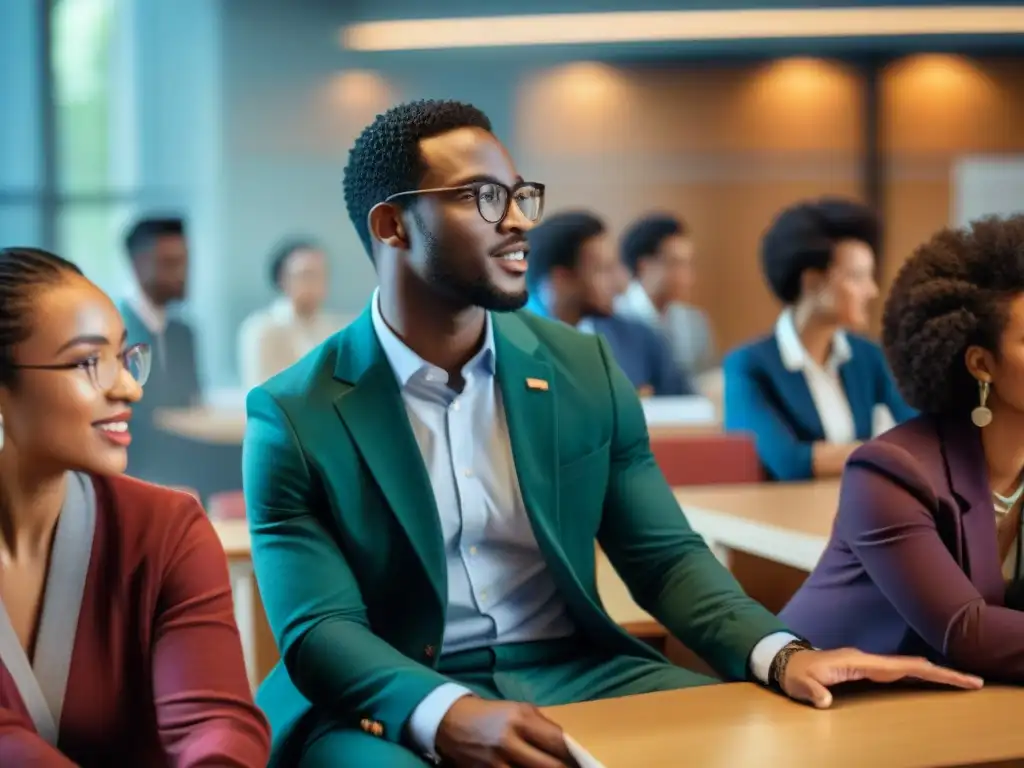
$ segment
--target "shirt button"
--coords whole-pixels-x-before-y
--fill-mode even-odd
[[[452,403],[452,408],[455,412],[460,410],[460,404],[457,400]]]
[[[480,593],[480,597],[481,601],[486,601],[488,595],[487,591],[483,591]]]
[[[469,549],[469,554],[473,556],[477,554],[478,550],[476,546],[471,546]]]
[[[474,474],[472,470],[467,468],[463,470],[464,477],[471,478],[475,475]]]

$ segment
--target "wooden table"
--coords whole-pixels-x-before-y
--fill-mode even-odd
[[[237,408],[200,407],[177,409],[158,409],[154,416],[156,424],[165,431],[194,440],[213,444],[240,445],[245,434],[246,418],[245,411]],[[650,427],[651,440],[722,433],[721,424],[713,421],[703,423],[669,424]]]
[[[681,488],[675,489],[675,496],[694,529],[700,533],[717,554],[724,556],[727,550],[739,550],[806,571],[812,570],[820,558],[830,535],[839,501],[839,481],[832,480],[801,483],[770,483],[727,486]]]
[[[161,429],[179,436],[206,443],[222,445],[240,445],[244,437],[246,418],[244,410],[235,408],[198,407],[200,408],[160,409],[154,413],[154,420]]]
[[[991,687],[976,692],[887,690],[879,687],[867,692],[837,696],[832,710],[820,711],[795,703],[748,683],[737,683],[549,708],[544,711],[608,768],[676,768],[683,765],[704,768],[863,768],[920,768],[936,766],[1024,765],[1024,730],[1020,726],[1020,713],[1024,707],[1024,689]]]

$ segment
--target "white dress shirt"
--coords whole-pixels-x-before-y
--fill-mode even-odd
[[[292,365],[331,335],[345,326],[350,319],[324,312],[320,312],[310,317],[300,317],[295,313],[292,303],[286,297],[282,297],[266,308],[255,312],[245,319],[240,328],[238,338],[239,370],[243,387],[247,390],[264,382],[272,376]]]
[[[851,348],[845,334],[841,330],[834,335],[829,359],[823,367],[809,356],[801,341],[795,325],[792,310],[788,308],[780,314],[775,327],[775,335],[783,365],[790,372],[802,371],[822,425],[826,442],[846,445],[856,441],[856,429],[852,411],[839,372],[839,367],[852,358]]]
[[[534,641],[567,637],[576,631],[537,543],[525,509],[513,459],[501,394],[495,374],[496,365],[492,323],[488,314],[483,347],[463,368],[464,387],[460,393],[448,388],[448,374],[411,351],[383,321],[376,291],[371,302],[373,328],[399,384],[410,423],[430,478],[441,523],[447,563],[448,598],[442,654],[507,643]],[[454,701],[473,692],[457,683],[446,683],[433,691],[412,711],[408,733],[418,748],[433,758],[437,728]],[[770,663],[781,648],[795,638],[787,633],[776,633],[761,640],[750,655],[751,672],[762,681],[767,681]]]

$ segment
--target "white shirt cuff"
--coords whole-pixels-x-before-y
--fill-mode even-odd
[[[434,750],[438,727],[451,706],[459,699],[467,695],[472,695],[472,691],[456,683],[444,683],[433,690],[417,705],[410,717],[408,724],[409,737],[418,750],[434,760],[439,759]]]
[[[776,655],[788,644],[799,639],[790,633],[786,632],[777,632],[766,636],[757,643],[750,654],[749,663],[751,673],[763,684],[768,684],[771,665]]]

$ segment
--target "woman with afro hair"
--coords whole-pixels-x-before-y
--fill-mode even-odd
[[[863,445],[851,456],[843,475],[839,508],[831,539],[815,571],[781,614],[789,626],[820,648],[853,646],[868,652],[918,654],[970,673],[1008,682],[1024,682],[1024,613],[1014,595],[1021,576],[1021,507],[1024,495],[1024,215],[1011,218],[983,220],[964,230],[944,230],[916,251],[899,273],[885,306],[883,339],[885,351],[902,394],[922,415]]]

